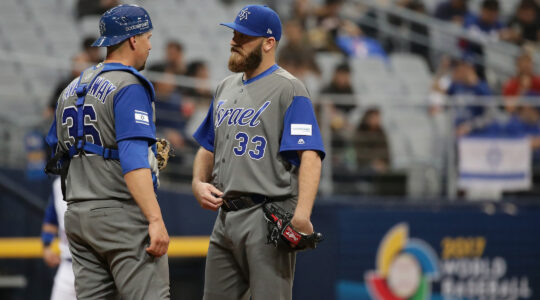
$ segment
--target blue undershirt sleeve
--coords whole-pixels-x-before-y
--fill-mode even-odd
[[[134,170],[144,168],[151,168],[148,160],[149,150],[149,141],[145,139],[125,139],[117,143],[118,147],[120,159],[120,163],[122,168],[123,174],[127,173]]]
[[[43,224],[49,224],[53,225],[58,226],[58,219],[55,208],[54,204],[54,200],[53,197],[50,197],[48,204],[45,211],[45,215],[44,217]]]
[[[300,96],[295,96],[291,104],[285,114],[283,131],[281,141],[280,150],[280,154],[291,163],[295,165],[300,165],[300,160],[296,151],[307,150],[317,151],[323,160],[325,156],[325,151],[320,131],[310,99]]]
[[[194,139],[198,142],[200,146],[211,152],[214,152],[214,135],[215,135],[214,131],[213,110],[213,101],[210,106],[206,117],[197,130],[193,135]]]
[[[51,156],[54,156],[56,151],[58,140],[57,135],[56,118],[56,114],[53,122],[47,135],[46,140],[47,145],[48,145],[51,150]]]

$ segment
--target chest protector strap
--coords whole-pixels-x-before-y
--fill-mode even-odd
[[[90,153],[99,155],[107,159],[119,160],[119,154],[118,149],[108,148],[86,141],[84,129],[84,104],[87,93],[101,73],[112,71],[125,71],[131,73],[141,81],[149,93],[152,101],[154,101],[155,95],[153,87],[151,83],[136,70],[132,67],[116,64],[100,64],[82,72],[76,90],[77,99],[76,103],[77,115],[77,135],[75,139],[75,145],[71,146],[68,150],[69,157],[71,158],[75,155],[79,154],[83,151]]]

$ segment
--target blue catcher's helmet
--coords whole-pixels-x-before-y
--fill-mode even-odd
[[[127,4],[123,4],[110,9],[104,13],[100,20],[99,29],[100,27],[100,37],[91,45],[95,47],[107,47],[117,44],[130,37],[152,30],[153,26],[148,12],[143,8],[137,5]]]

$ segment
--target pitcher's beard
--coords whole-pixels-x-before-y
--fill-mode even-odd
[[[231,51],[231,53],[228,64],[229,71],[236,73],[249,71],[258,68],[262,60],[262,41],[255,49],[246,56],[244,56],[237,52]]]

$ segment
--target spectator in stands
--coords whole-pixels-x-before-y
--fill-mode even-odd
[[[326,111],[330,119],[330,128],[332,132],[332,138],[331,143],[334,150],[333,160],[338,166],[342,166],[350,169],[354,169],[356,165],[356,159],[354,153],[354,147],[352,143],[355,128],[349,121],[351,112],[356,106],[354,99],[354,94],[351,82],[351,70],[348,63],[344,62],[336,66],[331,82],[320,91],[326,97],[330,97],[331,101],[325,102]]]
[[[336,44],[347,56],[356,58],[375,57],[380,58],[386,61],[387,57],[386,53],[383,48],[377,40],[364,36],[362,30],[354,23],[347,20],[343,20],[338,34],[336,38]]]
[[[503,91],[503,95],[508,96],[533,95],[540,95],[540,77],[534,73],[534,65],[532,57],[528,52],[525,52],[519,56],[516,61],[516,68],[517,72],[516,76],[510,79],[504,84]]]
[[[462,26],[469,13],[467,4],[468,0],[448,0],[439,4],[436,9],[435,13],[435,17],[442,20],[452,22],[460,26]]]
[[[320,85],[320,77],[321,73],[318,65],[315,59],[315,50],[311,43],[311,42],[302,26],[301,22],[297,19],[293,19],[285,23],[284,32],[286,39],[286,43],[278,48],[279,51],[277,61],[279,65],[304,82],[309,91],[313,91],[318,90]]]
[[[462,96],[468,100],[478,101],[484,99],[475,96],[483,97],[490,96],[492,93],[487,83],[479,77],[469,56],[465,55],[461,60],[456,63],[452,71],[452,76],[450,80],[445,81],[440,78],[436,78],[436,82],[434,86],[435,93],[433,93],[431,98],[433,106],[431,110],[433,114],[437,113],[441,111],[441,106],[449,98],[437,96],[442,94],[452,97]],[[474,105],[470,105],[464,106],[460,105],[455,108],[455,116],[456,132],[458,136],[467,135],[473,131],[485,126],[489,120],[485,118],[484,114],[485,110],[484,106]]]
[[[357,166],[360,170],[377,173],[384,173],[388,171],[389,165],[389,149],[385,132],[381,122],[380,111],[374,107],[366,111],[356,131],[354,138],[354,142],[357,161]]]
[[[515,15],[509,23],[509,26],[511,34],[511,41],[520,44],[527,42],[535,43],[539,41],[540,35],[540,21],[538,18],[538,13],[539,7],[534,0],[522,0],[519,5],[516,11]]]
[[[511,33],[500,20],[500,13],[499,2],[496,0],[484,0],[481,5],[480,12],[478,15],[471,14],[466,18],[463,26],[470,34],[480,41],[489,42],[495,42],[501,40],[509,40],[511,37]],[[479,43],[467,40],[461,40],[459,45],[463,48],[464,53],[476,59],[475,66],[480,77],[485,79],[483,56],[484,53],[483,46]]]
[[[348,64],[345,62],[336,66],[333,77],[330,83],[320,91],[324,94],[343,95],[349,95],[352,97],[354,93],[351,82],[351,70]],[[347,113],[353,109],[356,105],[352,103],[341,103],[337,104],[334,104],[334,107],[342,113]]]
[[[308,33],[312,44],[315,49],[321,51],[339,51],[339,49],[336,45],[335,42],[341,22],[339,14],[343,4],[344,0],[325,0],[325,4],[312,12],[316,18],[316,24],[315,28],[310,29]]]
[[[169,40],[166,47],[165,60],[161,62],[152,65],[149,69],[152,69],[158,72],[162,72],[167,69],[177,75],[185,75],[186,69],[184,58],[184,49],[183,45],[179,42],[175,40]]]
[[[187,68],[185,76],[191,77],[196,80],[193,86],[188,88],[184,88],[182,91],[183,96],[190,98],[198,102],[209,102],[212,98],[212,93],[209,81],[210,75],[208,67],[205,61],[197,60],[190,63]]]
[[[50,96],[49,101],[47,107],[43,113],[43,118],[46,120],[51,120],[52,123],[52,118],[56,109],[58,98],[61,93],[69,83],[79,76],[84,69],[90,65],[90,61],[87,53],[83,52],[72,57],[71,62],[71,70],[68,76],[60,81],[56,86],[53,92]]]
[[[120,4],[120,0],[78,0],[77,4],[76,13],[76,18],[80,19],[85,16],[90,15],[94,15],[98,16],[101,15],[108,10]]]
[[[293,4],[292,5],[292,19],[296,19],[301,25],[304,30],[306,27],[306,23],[308,23],[308,19],[313,15],[315,9],[314,8],[313,3],[309,0],[294,0]]]
[[[496,41],[502,38],[505,31],[503,31],[505,25],[500,21],[499,4],[498,0],[484,0],[481,6],[479,15],[470,15],[465,19],[464,26],[469,32],[479,38],[479,39]]]
[[[93,64],[97,64],[102,61],[103,61],[103,55],[102,57],[101,47],[93,47],[91,46],[93,43],[97,38],[93,36],[88,36],[83,39],[82,45],[82,49],[84,53],[86,53],[87,56],[90,64],[95,65]]]
[[[175,75],[173,69],[165,69],[159,79],[153,82],[156,95],[155,107],[157,135],[165,138],[169,140],[175,149],[180,150],[185,146],[185,138],[184,130],[186,123],[186,117],[183,113],[182,106],[182,97],[175,82]],[[150,71],[158,72],[159,66],[155,66]]]
[[[286,39],[286,44],[280,46],[281,50],[279,50],[278,61],[279,62],[283,56],[287,57],[283,60],[287,61],[288,57],[293,57],[291,62],[296,64],[295,68],[299,68],[307,72],[310,72],[318,76],[321,73],[315,59],[315,51],[308,38],[306,33],[298,19],[293,19],[285,23],[284,32]]]
[[[430,63],[429,43],[429,31],[427,26],[422,23],[411,21],[404,21],[401,17],[390,14],[389,17],[389,22],[395,26],[406,28],[410,31],[412,39],[409,45],[409,50],[410,52],[421,56],[425,58],[426,62]],[[397,0],[396,5],[420,14],[426,14],[425,5],[419,0]],[[385,47],[388,52],[392,52],[396,47],[393,40],[391,39],[385,41]]]

